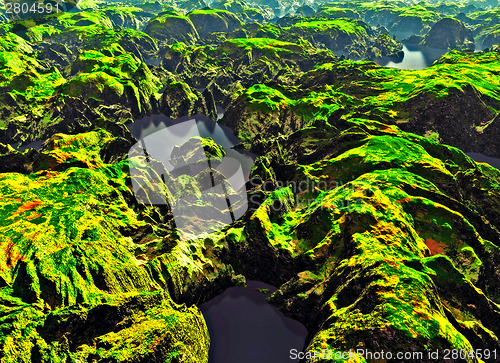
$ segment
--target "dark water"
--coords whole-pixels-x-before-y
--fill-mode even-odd
[[[226,148],[230,148],[239,143],[238,139],[230,128],[223,126],[203,115],[196,115],[188,117],[184,117],[177,119],[171,119],[163,115],[159,114],[145,117],[145,118],[137,120],[132,124],[128,124],[127,127],[133,136],[138,139],[150,135],[167,127],[185,122],[192,119],[195,119],[197,129],[187,130],[182,130],[186,133],[192,134],[192,136],[210,137],[220,145]],[[167,140],[170,141],[168,142],[177,140]]]
[[[429,48],[416,45],[407,44],[403,46],[404,57],[401,62],[395,62],[388,57],[374,60],[374,62],[382,66],[401,69],[417,70],[421,70],[431,66],[433,62],[440,58],[443,55],[447,53],[447,51],[442,49]],[[333,53],[339,57],[343,55],[347,57],[347,54],[343,51],[334,51]]]
[[[447,52],[446,50],[430,48],[414,45],[406,44],[408,45],[403,45],[404,57],[401,62],[395,62],[388,59],[379,59],[374,61],[378,64],[387,67],[402,69],[418,70],[422,70],[432,65],[432,63],[438,59]]]
[[[241,163],[245,178],[247,181],[255,159],[255,155],[235,149],[234,148],[240,141],[234,134],[233,130],[214,121],[203,115],[196,115],[173,120],[165,116],[166,115],[153,115],[137,120],[132,124],[126,125],[133,136],[138,140],[162,130],[170,126],[182,123],[189,120],[195,120],[195,124],[191,124],[189,129],[183,128],[183,133],[189,135],[189,137],[198,136],[205,138],[210,137],[218,144],[223,147],[227,156],[237,159]],[[167,135],[162,144],[163,154],[170,155],[174,147],[179,142],[175,134]],[[218,112],[223,116],[223,110],[218,109]]]
[[[500,159],[493,158],[479,153],[469,152],[465,153],[472,159],[477,162],[480,162],[487,163],[492,166],[498,169],[500,169]]]
[[[26,144],[17,148],[18,151],[23,152],[31,148],[32,148],[38,151],[40,150],[45,140],[41,140],[33,142]],[[11,145],[12,147],[16,149],[16,145]]]
[[[249,281],[247,287],[237,287],[229,288],[222,294],[200,306],[208,327],[211,339],[211,345],[209,355],[209,363],[288,363],[298,361],[290,359],[290,349],[303,350],[307,332],[306,328],[299,322],[286,317],[279,311],[264,300],[271,294],[263,294],[255,289],[260,288],[266,288],[272,291],[277,290],[273,287],[261,282]]]
[[[211,137],[215,142],[223,147],[227,156],[237,159],[241,163],[245,178],[247,181],[256,156],[248,152],[241,151],[233,148],[240,142],[231,129],[216,122],[203,115],[196,115],[173,120],[163,115],[152,115],[141,119],[137,120],[132,124],[128,124],[127,127],[133,136],[138,139],[145,137],[172,125],[178,124],[190,120],[195,119],[195,124],[189,129],[182,130],[191,136],[200,136],[204,138]],[[15,149],[22,152],[32,148],[39,151],[46,140],[39,140],[20,146],[13,144],[10,145]],[[162,145],[165,155],[169,155],[178,141],[173,133],[170,139],[163,140]],[[217,110],[219,119],[223,117],[225,110],[218,106]]]

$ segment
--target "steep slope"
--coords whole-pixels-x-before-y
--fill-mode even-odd
[[[352,361],[369,361],[371,352],[423,352],[404,361],[434,362],[428,351],[455,349],[468,353],[463,358],[450,355],[452,361],[495,362],[500,351],[500,171],[485,164],[475,163],[458,148],[500,158],[500,57],[497,48],[478,53],[451,51],[426,70],[413,71],[384,68],[367,61],[340,60],[331,50],[346,51],[357,57],[398,56],[402,45],[386,32],[433,34],[445,47],[466,46],[471,37],[458,21],[443,19],[445,15],[460,17],[480,40],[494,31],[497,10],[474,11],[472,4],[413,4],[340,1],[317,8],[290,0],[262,1],[220,0],[208,7],[204,0],[121,7],[88,2],[95,9],[33,20],[13,21],[0,25],[0,276],[0,361],[5,362],[207,362],[210,336],[198,307],[231,286],[245,284],[245,279],[257,279],[279,287],[269,301],[308,327],[307,362],[327,361],[313,357],[325,349],[335,353],[363,349]],[[250,208],[242,218],[231,225],[196,240],[181,239],[170,205],[146,205],[135,197],[133,185],[158,173],[170,182],[166,168],[143,151],[128,154],[137,141],[124,125],[158,112],[174,118],[202,112],[215,120],[222,105],[225,112],[219,122],[232,128],[242,142],[235,147],[258,156],[246,187]],[[192,143],[198,142],[218,161],[225,153],[212,139],[192,138],[174,150],[175,163],[189,160]],[[168,186],[143,183],[143,196],[167,194]],[[209,179],[200,171],[181,186],[194,189]],[[20,151],[14,148],[37,140],[39,148]],[[131,174],[130,169],[147,161],[150,167]],[[285,14],[276,24],[257,24]],[[449,22],[458,33],[447,32]]]
[[[434,25],[431,29],[424,37],[422,44],[427,47],[453,50],[451,49],[465,50],[467,49],[471,50],[475,50],[474,38],[471,30],[467,29],[461,21],[451,18],[443,18]]]

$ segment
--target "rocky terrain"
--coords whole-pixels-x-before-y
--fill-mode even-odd
[[[446,49],[473,50],[475,49],[474,38],[471,30],[466,28],[463,23],[456,19],[450,18],[443,18],[436,23],[423,38],[422,45],[433,48]]]
[[[243,286],[247,280],[260,280],[279,288],[268,300],[288,316],[302,322],[309,332],[304,351],[364,349],[374,352],[461,349],[469,353],[450,362],[496,362],[497,358],[470,354],[474,350],[500,350],[500,170],[468,158],[464,151],[500,158],[500,50],[495,35],[499,13],[495,3],[480,0],[456,3],[353,2],[311,3],[284,0],[268,1],[223,0],[214,2],[181,1],[121,4],[82,0],[77,10],[39,18],[5,19],[0,28],[0,249],[0,362],[207,362],[211,336],[198,306],[232,286]],[[150,155],[128,153],[138,141],[131,131],[136,121],[160,114],[175,119],[200,113],[233,130],[240,142],[236,147],[257,156],[246,188],[250,208],[240,220],[201,238],[187,239],[181,237],[170,205],[145,203],[134,195],[134,185],[156,173],[170,176]],[[401,59],[404,38],[422,45],[448,49],[448,53],[423,71],[379,67],[373,59]],[[187,163],[190,143],[199,142],[214,161],[221,161],[225,151],[213,139],[191,139],[174,150],[175,162]],[[200,190],[207,177],[201,172],[180,187]],[[143,198],[168,195],[168,190],[145,184]],[[152,167],[132,174],[130,169],[147,159]],[[474,54],[473,43],[489,48]],[[352,361],[365,362],[367,357],[360,355]],[[227,211],[214,206],[214,214]],[[437,361],[426,357],[415,361]]]

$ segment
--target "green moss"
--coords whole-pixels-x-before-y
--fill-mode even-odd
[[[304,29],[308,29],[319,32],[332,31],[351,35],[362,36],[367,36],[366,30],[355,22],[351,20],[347,19],[334,19],[336,20],[315,21],[301,22],[293,25],[291,28]]]
[[[313,313],[323,330],[311,333],[310,350],[342,350],[377,342],[402,350],[408,347],[472,349],[467,336],[473,327],[494,336],[492,322],[480,315],[495,305],[474,286],[499,248],[479,235],[495,236],[494,220],[487,220],[498,211],[481,209],[498,196],[500,174],[492,168],[475,164],[458,150],[403,131],[394,126],[363,118],[372,113],[384,121],[405,117],[402,107],[418,93],[439,99],[470,85],[493,106],[499,99],[498,54],[492,52],[473,54],[450,52],[433,66],[420,72],[382,68],[368,62],[321,62],[309,42],[287,43],[285,32],[271,25],[258,29],[273,38],[232,39],[216,47],[175,43],[169,50],[183,57],[184,73],[166,76],[157,68],[152,69],[169,91],[177,91],[190,101],[198,100],[188,83],[234,72],[233,66],[242,64],[241,82],[228,93],[244,113],[239,130],[256,149],[264,151],[253,172],[276,183],[276,190],[251,190],[265,201],[234,226],[198,241],[181,241],[163,207],[136,205],[130,185],[128,161],[107,165],[102,156],[115,151],[113,143],[125,142],[100,129],[77,135],[55,134],[39,153],[29,152],[16,156],[39,171],[32,174],[0,173],[0,348],[7,361],[89,361],[93,359],[115,361],[206,361],[209,336],[199,310],[172,303],[169,293],[177,301],[189,300],[191,291],[212,294],[225,267],[213,256],[225,256],[240,269],[249,268],[255,274],[258,266],[239,265],[240,256],[257,256],[280,280],[290,278],[277,295],[287,313]],[[29,25],[28,39],[71,39],[82,49],[76,62],[66,70],[67,80],[55,69],[50,70],[35,59],[27,42],[15,36],[4,36],[0,55],[1,85],[13,89],[8,96],[33,102],[32,112],[56,92],[66,102],[81,97],[91,107],[122,103],[130,96],[139,110],[161,85],[151,71],[136,57],[125,51],[124,39],[150,43],[152,38],[141,32],[112,30],[105,15],[82,13],[65,15],[48,27]],[[366,36],[365,27],[348,19],[324,20],[301,21],[290,28],[307,31]],[[391,3],[360,4],[360,12],[386,12],[400,18],[418,17],[429,23],[436,17],[428,3],[403,8]],[[173,9],[157,27],[163,31],[186,19]],[[209,156],[221,159],[225,152],[210,138],[201,140]],[[284,177],[309,183],[306,191],[277,183]],[[11,121],[28,124],[26,114],[17,113],[9,122],[0,121],[0,128],[6,129]],[[180,191],[193,187],[193,178],[179,179]],[[298,63],[319,64],[314,70],[302,73]],[[115,8],[109,14],[130,14],[135,8]],[[323,15],[335,17],[344,10],[328,8]],[[258,83],[251,85],[257,71],[266,73]],[[386,34],[376,39],[381,45],[392,41]],[[42,124],[52,125],[48,114],[42,114]],[[494,288],[485,283],[485,292],[492,296]]]
[[[247,89],[243,94],[247,103],[252,110],[256,110],[264,112],[273,112],[287,109],[291,109],[308,121],[326,118],[341,107],[341,105],[345,105],[351,102],[352,97],[340,92],[337,92],[330,87],[326,87],[325,92],[312,92],[297,100],[289,98],[278,89],[261,84],[257,84]]]
[[[0,174],[0,227],[0,247],[4,252],[0,258],[0,280],[5,287],[0,288],[0,339],[1,353],[9,362],[29,361],[34,353],[39,361],[52,362],[65,361],[69,359],[87,361],[90,357],[123,361],[138,357],[148,360],[179,357],[188,361],[206,362],[208,349],[208,332],[201,313],[194,307],[188,308],[173,303],[171,299],[136,258],[133,239],[122,235],[123,230],[149,226],[127,202],[131,192],[127,161],[107,166],[100,157],[103,148],[117,139],[104,130],[97,130],[85,134],[73,135],[56,134],[46,144],[39,157],[48,159],[47,170],[28,175],[14,173]],[[181,275],[186,267],[198,272],[201,268],[190,259],[193,253],[190,245],[183,245],[170,256],[171,272]],[[80,340],[82,329],[92,331],[92,339]],[[66,168],[61,172],[49,170],[63,164],[82,166]],[[56,340],[45,340],[47,336],[61,336]]]
[[[33,51],[31,45],[19,36],[13,33],[8,32],[1,36],[0,37],[0,48],[2,52],[6,52],[27,53],[32,53]]]
[[[272,90],[254,92],[255,85],[246,91],[248,104],[256,110],[262,105],[269,105],[262,110],[281,109],[291,110],[307,120],[327,117],[340,108],[344,108],[348,114],[354,115],[357,111],[369,113],[377,117],[395,123],[408,121],[409,113],[406,103],[414,97],[424,95],[434,98],[440,98],[459,93],[472,87],[481,95],[496,100],[489,104],[489,108],[494,114],[496,102],[500,101],[498,72],[500,63],[498,52],[485,52],[473,54],[456,51],[451,51],[444,56],[434,65],[423,70],[403,70],[381,67],[369,62],[357,62],[346,60],[335,63],[324,63],[300,77],[298,82],[310,85],[324,83],[325,78],[329,80],[326,84],[300,90],[293,87],[276,87]],[[275,96],[270,95],[277,90]]]
[[[217,15],[224,14],[233,14],[230,12],[225,10],[217,9],[197,9],[199,10],[194,10],[189,13],[188,16],[194,15],[213,14],[219,14]]]
[[[124,91],[124,86],[115,78],[101,71],[97,71],[99,72],[85,73],[80,74],[72,79],[61,88],[62,93],[74,97],[78,97],[82,92],[82,88],[87,88],[87,97],[102,101],[102,95],[104,91],[108,89],[113,91],[119,97],[123,95]]]
[[[322,313],[328,317],[309,344],[308,351],[321,351],[327,347],[339,351],[368,346],[376,331],[390,332],[391,344],[405,346],[410,342],[426,349],[434,349],[443,343],[457,349],[471,349],[471,343],[448,317],[446,309],[437,295],[434,283],[439,286],[439,292],[460,299],[453,291],[457,289],[465,289],[482,301],[482,292],[474,291],[471,281],[476,281],[481,260],[479,254],[487,243],[477,238],[478,233],[461,213],[442,204],[447,198],[440,188],[455,184],[455,175],[449,169],[456,171],[463,154],[453,156],[457,164],[446,163],[436,157],[438,149],[443,151],[448,148],[374,121],[350,119],[354,127],[338,134],[321,127],[323,139],[345,140],[336,157],[304,165],[298,164],[293,179],[302,181],[307,188],[282,187],[268,194],[268,198],[252,216],[248,231],[261,231],[269,245],[292,258],[307,258],[322,266],[311,280],[318,282],[311,288],[304,284],[304,290],[282,288],[285,293],[293,291],[296,306],[314,301],[326,288],[332,291],[332,297],[322,305]],[[319,129],[312,127],[296,132],[293,139],[302,141],[297,152],[302,153],[309,142],[318,145],[318,139],[309,139],[307,135],[318,135]],[[466,239],[476,240],[473,247],[459,241]],[[479,317],[472,313],[468,320],[473,324]],[[277,141],[286,145],[288,141],[284,138]],[[444,248],[429,242],[431,238]],[[460,303],[466,309],[467,298]],[[366,135],[367,130],[379,136]]]
[[[366,99],[367,103],[390,107],[395,103],[401,103],[420,92],[425,92],[439,98],[447,95],[454,90],[460,90],[467,85],[471,85],[487,96],[500,101],[500,94],[498,90],[498,81],[496,74],[500,69],[499,55],[492,52],[473,55],[457,51],[452,51],[440,59],[438,64],[420,71],[408,71],[383,68],[369,69],[366,74],[381,81],[380,86],[385,92],[376,97]],[[386,76],[387,82],[383,81]]]
[[[105,56],[101,51],[91,50],[82,53],[77,60],[77,64],[81,64],[84,72],[104,72],[113,77],[125,79],[130,78],[136,72],[140,65],[140,62],[131,53],[125,53],[123,49],[118,44],[114,48],[110,49],[106,48],[107,53],[112,56]]]
[[[209,138],[203,138],[201,141],[202,145],[207,156],[207,157],[216,159],[217,160],[222,161],[222,159],[226,154],[226,153],[222,147],[215,142],[212,138],[208,137]]]
[[[148,359],[153,351],[157,350],[162,346],[168,347],[162,354],[167,362],[180,355],[185,360],[207,359],[203,356],[204,350],[208,348],[207,329],[197,308],[180,309],[167,301],[144,311],[136,311],[127,317],[130,327],[125,326],[117,331],[108,333],[97,338],[93,344],[83,345],[78,352],[71,354],[73,359],[86,359],[90,356],[97,356],[104,359],[122,362],[141,357]],[[102,349],[111,345],[112,349]],[[190,340],[186,340],[186,332]]]
[[[434,22],[438,21],[441,17],[436,13],[432,11],[427,10],[425,6],[421,4],[418,4],[402,9],[403,11],[398,15],[401,17],[413,17],[422,19],[423,22]]]
[[[0,80],[0,85],[4,86],[8,84],[15,76],[19,75],[25,71],[29,69],[33,69],[38,68],[39,64],[37,60],[31,57],[20,54],[13,52],[0,52],[0,69],[2,69]]]
[[[249,88],[245,93],[248,101],[251,106],[258,110],[269,111],[274,111],[282,109],[288,106],[292,101],[285,96],[280,91],[264,85],[262,84],[258,84]]]
[[[244,39],[234,39],[227,41],[233,44],[246,50],[260,50],[276,52],[280,51],[290,53],[297,49],[297,45],[293,43],[280,41],[278,40],[266,38],[246,38]]]
[[[328,19],[335,18],[355,18],[359,16],[354,10],[349,9],[345,8],[333,7],[326,7],[328,8],[321,9],[321,11],[316,15],[319,17],[330,18]]]

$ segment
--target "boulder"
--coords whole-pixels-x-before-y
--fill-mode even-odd
[[[433,48],[445,49],[474,50],[475,46],[472,31],[465,27],[465,26],[461,21],[451,18],[443,18],[434,25],[431,29],[423,38],[422,45]]]
[[[311,6],[307,5],[303,5],[299,7],[296,12],[297,15],[301,15],[306,17],[314,15],[315,11],[314,10]]]
[[[161,41],[166,41],[170,43],[173,43],[181,41],[192,44],[198,40],[199,36],[196,29],[190,19],[186,17],[168,14],[163,14],[152,19],[146,26],[144,30],[148,35]]]
[[[187,15],[190,20],[191,20],[199,35],[202,38],[213,32],[224,32],[229,33],[241,27],[241,24],[238,18],[233,14],[227,11],[219,10],[196,10]]]
[[[209,102],[210,110],[207,106],[206,98],[201,93],[182,82],[173,82],[167,86],[162,96],[160,106],[162,112],[169,117],[174,118],[178,118],[184,116],[190,116],[199,113],[203,114],[209,117],[215,118],[216,116],[215,104],[213,102]]]

